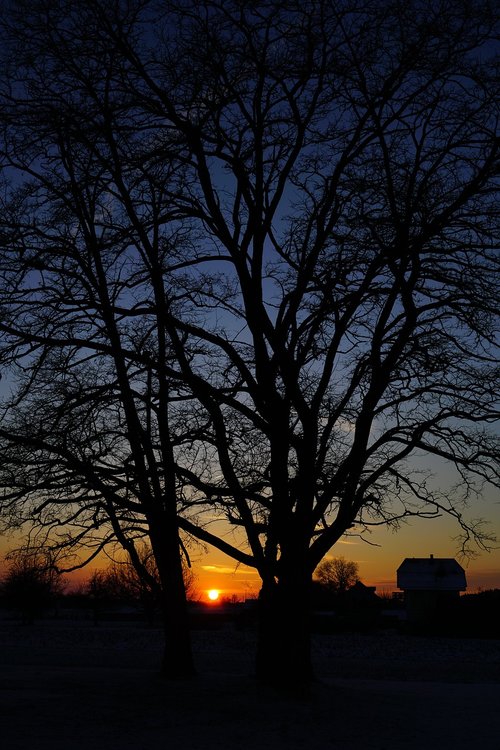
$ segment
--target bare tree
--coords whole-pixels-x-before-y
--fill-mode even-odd
[[[13,554],[8,558],[9,564],[8,570],[0,581],[0,594],[5,604],[19,613],[24,624],[30,624],[49,607],[54,604],[55,600],[63,593],[65,583],[55,568],[49,554]]]
[[[3,361],[26,372],[22,392],[10,407],[3,467],[16,466],[10,445],[31,451],[33,468],[57,432],[53,417],[43,445],[33,438],[33,415],[59,387],[57,373],[84,373],[72,402],[87,415],[102,408],[100,424],[94,419],[85,467],[105,464],[106,480],[120,483],[111,496],[95,478],[82,484],[81,428],[49,454],[65,457],[59,478],[76,477],[85,490],[76,503],[74,521],[88,532],[98,496],[105,524],[125,524],[130,534],[144,518],[156,558],[178,548],[177,526],[258,569],[263,581],[257,669],[261,679],[289,684],[310,679],[308,608],[311,575],[322,558],[345,533],[366,537],[373,526],[447,514],[457,520],[465,546],[489,544],[481,528],[465,514],[466,503],[488,483],[498,486],[498,441],[490,427],[498,418],[498,61],[493,40],[497,34],[495,8],[487,0],[434,3],[429,1],[257,2],[185,0],[181,2],[60,3],[22,7],[9,35],[17,40],[15,74],[3,91],[4,163],[15,181],[3,210],[7,251],[3,263]],[[16,487],[10,507],[39,523],[28,487],[4,467],[4,485]],[[423,455],[454,465],[460,485],[439,488],[430,473],[419,469]],[[117,427],[105,441],[98,438],[114,410],[127,450],[107,464]],[[244,541],[233,544],[211,532],[208,523],[219,516],[245,532]],[[48,467],[36,490],[54,498],[54,468]],[[137,485],[130,505],[130,466]]]
[[[3,515],[9,528],[29,529],[28,549],[54,549],[62,566],[62,552],[66,550],[68,570],[92,560],[107,544],[119,541],[143,580],[156,583],[137,552],[137,540],[150,539],[161,584],[165,629],[164,672],[173,678],[193,673],[177,512],[183,498],[177,492],[173,445],[174,404],[184,402],[183,388],[168,378],[169,346],[162,315],[166,281],[162,272],[168,256],[176,235],[175,228],[159,233],[164,220],[163,182],[171,172],[170,164],[145,173],[133,154],[127,162],[117,161],[112,139],[105,142],[106,120],[124,93],[110,89],[114,53],[97,34],[99,5],[62,3],[46,8],[44,3],[11,5],[4,19],[3,35],[8,55],[17,49],[19,57],[2,81],[2,101],[7,106],[2,121],[2,157],[8,197],[3,204],[2,230],[1,297],[5,307],[1,359],[4,372],[17,388],[14,396],[4,402],[0,452],[2,457]],[[68,58],[72,23],[77,25],[79,34]],[[71,554],[84,550],[84,558],[72,563]],[[176,238],[176,254],[182,256],[181,238]],[[88,54],[94,41],[97,59]],[[33,39],[25,48],[26,34]]]
[[[317,580],[335,594],[343,594],[359,580],[359,567],[357,563],[353,561],[348,561],[342,557],[337,558],[323,560],[315,571],[315,576]]]
[[[147,544],[137,550],[144,568],[148,573],[147,579],[140,576],[136,568],[129,559],[114,561],[103,571],[112,583],[112,587],[120,597],[143,601],[147,599],[153,600],[156,604],[160,603],[161,582],[153,553]],[[190,567],[183,563],[183,580],[187,598],[191,598],[194,593],[195,575]]]
[[[162,584],[152,550],[148,544],[137,545],[137,552],[142,566],[140,570],[131,561],[129,557],[122,559],[114,559],[112,563],[103,569],[96,570],[92,575],[85,588],[85,592],[91,597],[94,605],[94,613],[95,619],[99,619],[101,608],[114,601],[124,601],[139,606],[149,622],[153,622],[161,612],[162,606]],[[184,561],[183,566],[183,576],[184,586],[187,599],[192,598],[195,592],[195,575]],[[146,571],[147,577],[141,572]]]

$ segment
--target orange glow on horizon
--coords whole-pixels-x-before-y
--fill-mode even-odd
[[[375,586],[377,595],[398,590],[396,584],[396,570],[406,557],[427,557],[432,553],[436,557],[458,558],[455,525],[445,518],[431,520],[413,519],[411,523],[402,526],[396,534],[386,529],[373,529],[368,545],[354,535],[343,538],[329,551],[327,557],[343,557],[358,563],[360,580],[367,586]],[[193,601],[202,601],[213,606],[234,598],[241,602],[258,597],[261,586],[261,579],[256,569],[236,562],[215,548],[209,547],[206,552],[199,552],[193,559],[194,582],[190,597]],[[481,590],[500,589],[500,547],[494,547],[490,553],[483,552],[468,565],[464,562],[467,580],[467,594]],[[87,567],[62,576],[69,592],[76,592],[87,583],[95,570],[105,570],[109,565],[109,557],[102,553]],[[477,507],[478,514],[490,520],[492,532],[500,536],[500,504],[493,495]],[[9,563],[2,558],[10,550],[22,544],[23,538],[14,534],[8,536],[0,534],[0,578],[8,569]],[[211,591],[218,592],[217,598],[208,597]],[[221,523],[221,537],[225,530]]]

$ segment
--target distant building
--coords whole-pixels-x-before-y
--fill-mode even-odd
[[[376,594],[376,586],[367,586],[358,580],[345,593],[345,600],[353,604],[368,605],[380,605],[381,601],[379,597]]]
[[[431,623],[444,618],[459,596],[459,593],[467,588],[465,572],[461,565],[453,558],[436,558],[431,554],[429,558],[406,558],[399,567],[397,571],[397,586],[404,591],[408,621],[417,624]]]

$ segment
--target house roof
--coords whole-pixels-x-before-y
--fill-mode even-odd
[[[407,558],[402,562],[397,571],[397,588],[407,590],[463,591],[467,588],[465,572],[461,565],[454,558],[436,558],[432,555],[428,558]]]

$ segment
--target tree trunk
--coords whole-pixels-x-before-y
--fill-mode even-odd
[[[277,582],[272,581],[264,583],[259,598],[259,625],[256,666],[257,677],[262,682],[293,693],[302,693],[312,681],[313,675],[311,655],[310,608],[310,577],[298,574],[291,571],[284,571]]]
[[[177,531],[171,530],[170,540],[166,541],[164,536],[163,544],[156,544],[155,535],[151,534],[151,540],[162,588],[162,612],[165,639],[162,666],[162,674],[169,679],[182,679],[191,677],[196,674],[193,658],[187,603]],[[168,527],[164,529],[166,537]]]
[[[163,609],[164,632],[165,640],[162,664],[162,674],[169,679],[180,679],[192,677],[196,674],[193,659],[186,598],[178,593],[174,600],[171,590],[167,597],[164,594]]]

